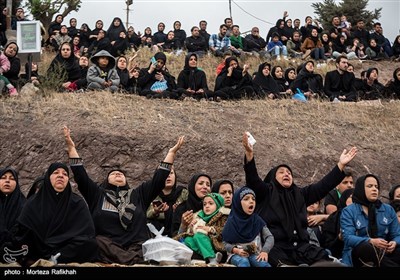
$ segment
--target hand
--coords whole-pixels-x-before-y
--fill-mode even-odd
[[[181,223],[185,226],[186,229],[189,224],[190,224],[193,219],[193,210],[189,210],[189,211],[184,212],[181,219]]]
[[[392,253],[396,248],[397,243],[394,241],[390,241],[388,244],[386,251],[389,253]]]
[[[254,155],[253,154],[253,146],[249,143],[248,139],[247,132],[244,132],[242,138],[242,143],[245,149],[246,158],[247,162],[251,161],[252,160]]]
[[[155,77],[158,81],[163,81],[164,79],[164,78],[163,74],[159,73],[157,73],[156,72]]]
[[[169,209],[169,205],[165,202],[164,202],[159,205],[158,206],[154,205],[153,206],[155,213],[160,214],[158,213],[165,212]]]
[[[175,146],[170,149],[169,152],[169,153],[173,153],[175,154],[182,146],[184,144],[185,136],[180,136]]]
[[[72,139],[70,134],[71,132],[69,128],[65,125],[63,127],[63,131],[65,139],[65,143],[66,142],[68,148],[72,147],[75,148],[75,145]]]
[[[338,164],[339,169],[342,171],[343,171],[344,167],[356,156],[357,152],[358,151],[356,147],[352,147],[348,152],[345,148],[343,151],[340,157]]]
[[[267,262],[268,260],[268,253],[264,252],[260,252],[256,258],[257,261],[263,261]]]

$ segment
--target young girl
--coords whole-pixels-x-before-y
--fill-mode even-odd
[[[254,191],[246,187],[242,187],[241,189],[235,192],[233,200],[231,212],[225,225],[222,234],[225,247],[228,253],[228,261],[238,267],[268,267],[272,266],[268,262],[268,255],[274,244],[274,238],[270,231],[261,217],[255,213],[256,201],[256,197]]]
[[[184,243],[195,252],[199,254],[212,265],[217,265],[220,261],[222,257],[222,253],[220,252],[215,253],[215,251],[212,240],[212,237],[221,233],[223,225],[219,226],[215,226],[215,220],[218,220],[223,214],[220,210],[224,205],[224,199],[219,193],[208,193],[203,199],[203,208],[195,214],[186,232],[179,237],[185,236]]]
[[[10,68],[10,62],[3,52],[0,52],[0,80],[4,82],[5,85],[9,91],[10,96],[17,96],[18,94],[17,90],[16,89],[11,83],[3,74],[3,73],[8,71]]]

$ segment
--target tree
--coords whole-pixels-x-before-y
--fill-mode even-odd
[[[49,37],[48,36],[47,31],[49,26],[53,19],[54,15],[59,14],[63,15],[65,18],[70,12],[75,11],[79,11],[81,4],[81,0],[28,0],[24,6],[29,10],[32,15],[34,20],[39,20],[43,25],[45,33],[45,38]]]
[[[363,19],[367,30],[371,30],[374,20],[378,20],[380,17],[382,8],[376,9],[372,12],[372,11],[365,10],[369,0],[343,0],[338,4],[335,3],[335,0],[325,0],[321,3],[314,3],[311,5],[314,9],[319,18],[320,22],[323,24],[324,28],[328,28],[331,24],[331,20],[333,16],[338,16],[345,15],[350,23],[355,26],[358,19]]]

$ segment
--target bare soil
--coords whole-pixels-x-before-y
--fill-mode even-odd
[[[250,131],[257,141],[254,147],[259,174],[263,178],[271,167],[281,163],[287,163],[292,167],[296,184],[302,186],[319,180],[336,164],[343,149],[356,145],[360,151],[350,167],[356,176],[372,172],[381,178],[384,196],[391,185],[399,184],[400,148],[399,134],[400,126],[400,102],[323,103],[315,102],[302,103],[291,100],[270,101],[266,100],[249,100],[234,102],[151,100],[136,96],[96,92],[79,94],[65,94],[54,93],[45,98],[38,94],[22,94],[17,98],[0,98],[0,167],[11,165],[18,170],[22,187],[25,193],[35,178],[43,173],[53,161],[68,161],[62,131],[64,123],[70,127],[79,152],[92,179],[96,181],[102,181],[111,167],[119,167],[127,171],[128,181],[132,187],[151,177],[158,164],[165,156],[169,148],[175,144],[179,135],[186,135],[186,143],[177,156],[175,163],[179,183],[185,185],[196,172],[206,172],[215,180],[222,178],[232,179],[237,187],[243,186],[245,182],[243,167],[244,150],[240,140],[244,131]]]

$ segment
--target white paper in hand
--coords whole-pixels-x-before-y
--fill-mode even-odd
[[[247,133],[248,141],[251,146],[253,146],[256,142],[255,138],[248,132]]]

